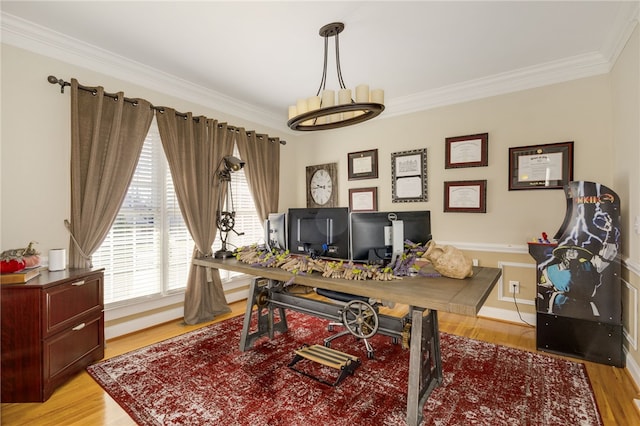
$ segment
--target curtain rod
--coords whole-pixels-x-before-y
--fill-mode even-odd
[[[65,81],[54,76],[50,75],[47,79],[50,84],[60,84],[60,93],[64,93],[64,88],[67,86],[71,86],[70,82]],[[95,94],[96,92],[94,88],[89,87],[78,84],[78,88]],[[158,107],[151,104],[151,108],[161,113],[165,112],[164,107]],[[137,104],[137,100],[125,97],[123,101],[133,104]],[[241,130],[234,126],[227,125],[227,130],[238,132]],[[117,95],[104,92],[104,96],[114,99],[117,99]],[[177,111],[176,110],[175,114],[186,119],[188,115]],[[263,136],[254,131],[259,140],[263,138]],[[286,145],[286,141],[281,139],[279,144]],[[270,137],[269,136],[268,141],[275,141],[276,138]],[[199,117],[192,117],[197,122],[199,121]],[[246,131],[248,137],[252,132]],[[223,127],[219,123],[218,127]]]

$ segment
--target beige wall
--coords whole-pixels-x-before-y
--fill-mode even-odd
[[[613,127],[614,175],[615,188],[623,201],[622,212],[624,228],[629,230],[629,238],[623,241],[624,251],[632,261],[640,262],[640,231],[634,232],[634,222],[640,219],[640,166],[640,106],[640,47],[639,36],[640,30],[637,26],[634,33],[627,43],[611,73],[611,82]]]
[[[559,227],[566,211],[563,190],[508,191],[508,148],[512,147],[568,141],[575,141],[575,168],[574,179],[598,181],[609,186],[613,184],[612,166],[613,162],[611,127],[611,102],[608,76],[604,75],[546,87],[385,119],[377,119],[361,125],[303,136],[296,144],[304,146],[288,167],[297,187],[284,202],[283,207],[303,206],[305,202],[304,178],[306,165],[337,162],[339,167],[339,197],[341,205],[348,205],[348,188],[376,186],[378,190],[379,210],[431,209],[433,238],[446,241],[524,245],[531,237],[538,236],[543,230],[552,235]],[[429,201],[422,203],[391,203],[391,152],[427,148]],[[489,132],[489,166],[484,167],[445,170],[445,137]],[[443,213],[443,181],[483,179],[487,181],[487,214]],[[378,148],[380,166],[378,180],[347,181],[347,152]]]
[[[639,300],[640,278],[640,229],[634,229],[636,221],[640,223],[640,149],[640,30],[637,25],[634,32],[621,53],[611,73],[612,113],[613,118],[614,180],[616,189],[622,200],[622,217],[624,234],[626,238],[623,242],[623,257],[626,261],[623,266],[622,280],[623,286],[623,313],[625,329],[626,347],[630,355],[627,359],[632,361],[627,364],[636,382],[640,384],[640,351],[638,347],[638,318],[640,314]]]
[[[339,198],[341,206],[348,206],[348,188],[376,186],[380,211],[426,209],[431,211],[433,237],[436,241],[452,244],[464,249],[470,258],[478,259],[481,266],[503,267],[504,275],[487,300],[481,314],[520,322],[512,295],[508,293],[508,281],[520,281],[520,292],[515,299],[527,322],[535,322],[536,273],[534,260],[528,255],[526,243],[544,231],[553,236],[559,228],[567,210],[563,190],[542,190],[508,191],[508,149],[512,147],[568,141],[574,141],[574,179],[597,181],[613,187],[612,112],[609,75],[604,75],[574,81],[386,119],[378,119],[359,126],[306,135],[296,142],[296,161],[292,161],[288,172],[296,186],[296,191],[282,191],[289,196],[281,207],[305,206],[305,166],[337,161],[339,168]],[[420,203],[393,203],[391,195],[391,153],[427,147],[429,201]],[[485,132],[489,134],[489,166],[458,169],[445,169],[445,138]],[[487,179],[487,213],[443,213],[443,181]],[[379,157],[379,179],[347,181],[347,153],[377,148]]]

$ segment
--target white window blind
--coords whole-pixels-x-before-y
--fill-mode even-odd
[[[93,266],[105,268],[104,297],[105,304],[124,304],[144,298],[158,297],[185,289],[194,244],[181,215],[167,162],[162,147],[155,118],[145,140],[135,173],[118,215],[107,237],[101,246],[93,255]],[[235,229],[239,232],[244,232],[244,236],[237,236],[232,232],[227,242],[231,248],[263,241],[263,229],[255,208],[244,174],[242,170],[232,174],[234,205],[237,211]],[[214,252],[220,247],[219,235],[213,247]],[[221,277],[225,280],[239,274],[226,274]],[[236,148],[234,155],[239,156]]]
[[[165,223],[166,228],[165,239],[165,244],[166,248],[163,252],[164,273],[166,274],[166,291],[181,290],[185,288],[194,247],[194,242],[185,224],[181,213],[166,159],[162,151],[162,160],[167,170],[165,177],[165,198],[166,202],[165,209],[166,218]],[[158,145],[160,141],[158,137]]]

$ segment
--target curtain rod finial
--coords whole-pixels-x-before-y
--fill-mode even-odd
[[[50,74],[47,78],[48,82],[52,84],[58,84],[60,85],[61,93],[64,93],[64,87],[66,86],[70,86],[70,83],[66,82],[62,79],[58,79],[58,78]]]

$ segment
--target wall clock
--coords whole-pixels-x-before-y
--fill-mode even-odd
[[[307,206],[311,208],[318,207],[337,207],[338,200],[337,173],[337,163],[330,163],[326,164],[309,166],[306,167]]]

